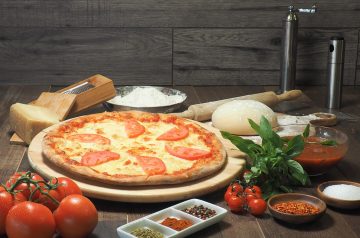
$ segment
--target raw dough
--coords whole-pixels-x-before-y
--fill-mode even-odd
[[[271,108],[260,102],[252,100],[235,100],[230,102],[229,102],[222,105],[217,108],[212,115],[212,122],[213,126],[223,131],[238,135],[256,135],[256,133],[251,127],[247,119],[251,119],[258,124],[260,123],[260,119],[263,114],[269,121],[273,127],[278,126],[276,115]]]

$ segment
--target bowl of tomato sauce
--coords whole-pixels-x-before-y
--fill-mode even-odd
[[[303,152],[298,156],[293,159],[298,161],[309,175],[314,176],[323,174],[333,167],[343,159],[348,149],[348,138],[345,133],[337,129],[331,127],[315,126],[310,126],[309,135],[304,138],[305,143]],[[285,125],[277,128],[277,132],[283,139],[289,139],[294,136],[303,133],[307,125]]]

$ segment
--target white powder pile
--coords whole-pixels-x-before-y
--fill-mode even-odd
[[[355,200],[360,200],[360,187],[359,187],[352,185],[342,184],[338,184],[340,185],[332,185],[325,188],[323,192],[326,195],[337,199],[354,201]]]
[[[184,98],[180,95],[167,95],[155,88],[147,87],[138,87],[128,94],[122,97],[121,96],[117,96],[110,101],[115,104],[134,107],[152,107],[165,106],[180,103]]]

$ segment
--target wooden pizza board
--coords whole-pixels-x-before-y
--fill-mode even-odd
[[[34,137],[29,146],[28,153],[28,157],[31,167],[42,176],[46,178],[66,176],[74,180],[79,186],[85,195],[94,198],[107,200],[127,202],[146,203],[164,202],[188,199],[196,197],[210,193],[225,187],[241,172],[245,165],[245,159],[241,158],[227,157],[227,161],[223,168],[217,173],[198,180],[193,181],[176,185],[141,186],[124,186],[110,185],[82,178],[67,172],[49,162],[42,153],[42,141],[47,132],[54,126],[44,130]],[[203,124],[202,126],[211,131],[218,130]]]

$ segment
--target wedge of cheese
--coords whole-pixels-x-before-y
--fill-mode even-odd
[[[9,117],[11,129],[15,131],[18,136],[29,145],[34,136],[44,129],[59,122],[58,117],[56,113],[44,107],[26,104],[17,103],[10,106],[10,115]]]

